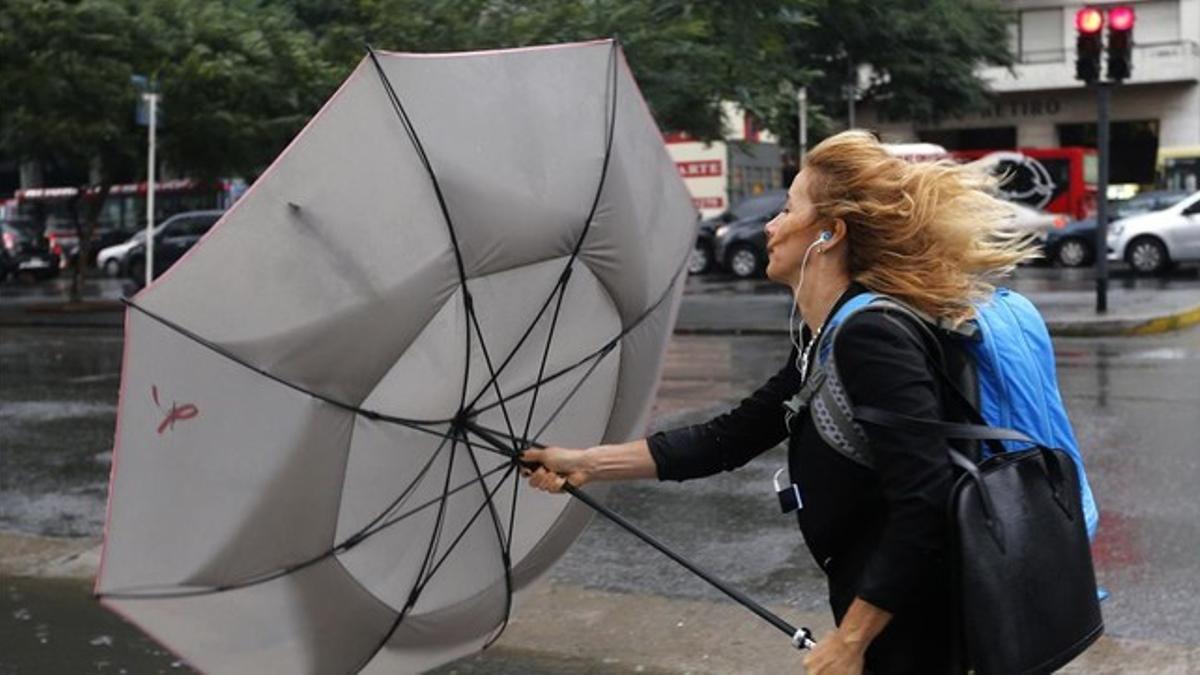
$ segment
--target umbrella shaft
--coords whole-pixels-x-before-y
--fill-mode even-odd
[[[807,629],[798,630],[788,622],[739,591],[733,588],[674,551],[615,512],[598,502],[589,495],[569,483],[565,483],[563,489],[572,496],[586,504],[595,511],[634,535],[684,567],[786,634],[790,638],[794,639],[802,633],[808,636]],[[802,648],[811,644],[796,644]]]

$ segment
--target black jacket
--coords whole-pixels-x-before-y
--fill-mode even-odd
[[[946,506],[953,475],[943,442],[904,432],[864,424],[877,467],[874,471],[855,463],[822,442],[806,412],[792,419],[790,431],[785,425],[783,405],[801,386],[794,348],[786,363],[770,380],[729,412],[706,423],[655,434],[647,440],[661,480],[686,480],[735,469],[786,439],[789,443],[789,472],[800,490],[804,506],[796,517],[814,560],[828,575],[830,604],[838,623],[856,596],[895,615],[867,652],[867,669],[875,673],[930,673],[953,671]],[[922,349],[920,333],[876,311],[852,315],[838,333],[835,357],[844,386],[854,405],[871,405],[915,417],[943,419],[941,386],[927,354],[937,347]],[[856,283],[839,299],[831,313],[864,288]]]

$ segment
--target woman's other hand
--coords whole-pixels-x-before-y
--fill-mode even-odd
[[[807,675],[860,675],[864,668],[864,649],[848,641],[835,630],[817,643],[803,661]]]
[[[543,449],[529,448],[521,456],[522,462],[538,464],[536,469],[523,468],[521,473],[529,478],[529,483],[532,487],[549,492],[560,493],[567,482],[576,487],[580,487],[592,480],[592,471],[589,460],[591,450],[585,450],[556,447],[548,447]]]

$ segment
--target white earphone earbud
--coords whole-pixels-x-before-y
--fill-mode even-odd
[[[798,342],[794,331],[795,321],[795,313],[799,300],[799,295],[804,283],[805,272],[809,257],[815,247],[819,253],[824,250],[818,246],[832,240],[832,231],[824,230],[819,233],[817,238],[807,249],[802,260],[798,282],[793,291],[793,301],[789,314],[789,339],[796,348],[798,352],[797,362],[796,366],[798,370],[804,371],[799,362],[804,350]]]

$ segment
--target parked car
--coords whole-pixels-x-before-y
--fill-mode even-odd
[[[139,230],[123,242],[105,247],[98,253],[96,261],[97,266],[106,276],[117,277],[123,276],[127,268],[128,254],[139,244],[145,241],[145,230]],[[160,224],[155,228],[156,232],[161,230],[164,224]]]
[[[707,273],[714,268],[713,253],[713,244],[714,232],[716,225],[710,220],[698,221],[697,226],[698,230],[691,257],[688,262],[688,273],[694,275]]]
[[[777,189],[743,200],[717,218],[714,224],[713,249],[713,258],[719,266],[740,278],[748,278],[758,276],[764,272],[767,259],[764,225],[784,208],[787,198],[787,190]]]
[[[38,279],[47,279],[59,274],[59,259],[40,232],[30,221],[19,219],[7,219],[0,222],[0,283],[10,276],[27,273]]]
[[[1051,231],[1046,241],[1045,248],[1046,258],[1066,267],[1077,267],[1091,265],[1095,258],[1096,216],[1070,222],[1064,229]],[[1130,199],[1109,203],[1109,222],[1136,215],[1162,210],[1171,207],[1190,194],[1185,191],[1161,190],[1140,193]]]
[[[1139,274],[1151,274],[1161,272],[1177,262],[1200,260],[1200,191],[1196,191],[1167,209],[1128,217],[1110,224],[1107,244],[1109,260],[1124,260]]]
[[[158,227],[154,235],[154,277],[159,276],[180,258],[219,220],[223,213],[219,210],[182,212],[173,216]],[[142,241],[132,246],[127,255],[127,276],[137,285],[145,282],[146,242]]]

